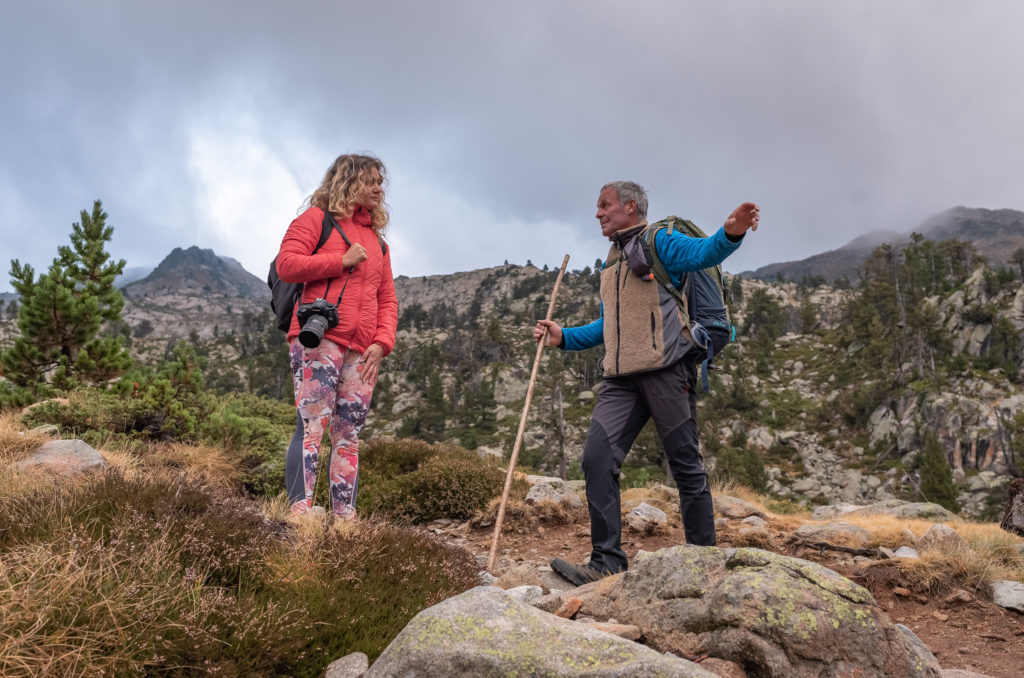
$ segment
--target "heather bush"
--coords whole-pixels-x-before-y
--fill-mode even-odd
[[[419,610],[473,586],[477,567],[469,554],[422,532],[366,521],[351,525],[328,520],[313,535],[287,531],[282,524],[267,521],[249,500],[214,490],[193,478],[167,472],[137,477],[109,471],[78,483],[46,485],[32,493],[0,497],[0,636],[19,641],[0,644],[0,676],[184,675],[261,676],[278,675],[319,676],[330,661],[355,650],[375,658]]]
[[[301,627],[305,632],[274,640],[275,646],[289,657],[303,657],[305,661],[288,665],[286,673],[298,676],[320,677],[328,663],[350,652],[365,652],[372,662],[419,611],[475,586],[478,568],[469,552],[447,545],[434,535],[390,524],[363,520],[355,527],[330,528],[327,524],[311,538],[283,556],[275,565],[282,571],[273,597],[289,602],[302,612]]]
[[[365,514],[373,514],[392,519],[421,522],[443,517],[466,518],[485,508],[490,500],[502,493],[506,473],[495,465],[482,460],[473,452],[452,445],[426,443],[416,440],[401,439],[376,441],[361,447],[359,510]]]

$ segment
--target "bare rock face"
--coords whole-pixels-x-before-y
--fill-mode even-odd
[[[366,678],[401,676],[405,678],[428,677],[470,677],[496,675],[605,677],[634,676],[664,676],[670,678],[716,678],[713,674],[686,660],[664,655],[647,647],[578,622],[569,621],[522,604],[497,587],[478,587],[420,612],[391,643],[366,673]]]
[[[739,664],[750,675],[784,678],[857,676],[864,678],[888,676],[939,677],[941,667],[921,643],[915,643],[885,615],[867,590],[821,565],[756,549],[722,549],[715,547],[680,546],[638,556],[631,570],[607,585],[604,580],[576,590],[585,601],[580,613],[598,619],[615,618],[618,622],[640,626],[646,644],[658,650],[690,655],[707,655]]]
[[[1000,524],[1002,529],[1019,535],[1024,537],[1024,478],[1017,478],[1012,481],[1009,487],[1005,506],[1004,515]]]
[[[30,456],[15,465],[20,468],[33,468],[50,472],[59,475],[67,476],[91,470],[101,470],[110,466],[99,452],[81,440],[55,440],[42,445]]]

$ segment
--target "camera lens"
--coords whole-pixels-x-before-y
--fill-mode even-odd
[[[328,319],[322,315],[318,314],[312,314],[303,325],[298,336],[300,343],[307,348],[315,348],[319,346],[322,340],[324,333],[328,326]]]

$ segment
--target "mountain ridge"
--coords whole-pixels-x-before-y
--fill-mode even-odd
[[[887,244],[900,248],[908,244],[912,233],[917,233],[930,240],[948,240],[953,238],[973,242],[979,254],[985,257],[994,269],[1007,266],[1014,251],[1024,246],[1024,212],[1007,208],[993,209],[956,206],[927,218],[916,227],[904,233],[880,230],[858,236],[842,247],[798,260],[774,263],[738,274],[744,278],[769,281],[778,279],[795,280],[819,277],[830,283],[842,278],[852,282],[858,278],[858,266],[878,245]]]

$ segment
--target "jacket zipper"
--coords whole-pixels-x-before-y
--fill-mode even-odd
[[[617,266],[616,275],[616,302],[615,306],[616,310],[616,353],[615,358],[616,376],[620,373],[620,368],[621,329],[620,322],[620,281],[623,258],[620,256]]]
[[[652,349],[657,350],[656,335],[656,321],[655,316],[653,310],[650,315],[651,325],[651,329]]]

